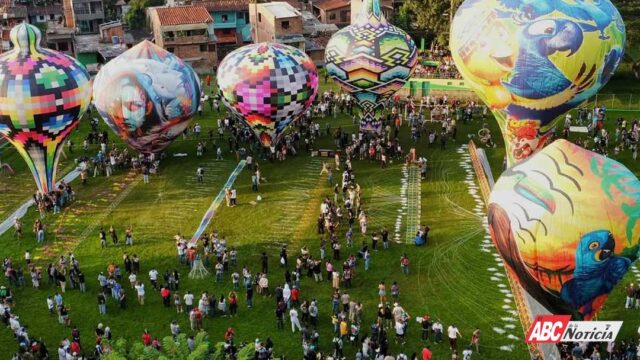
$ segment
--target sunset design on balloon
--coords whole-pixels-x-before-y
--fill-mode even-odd
[[[54,190],[58,163],[65,139],[78,124],[80,119],[87,109],[91,98],[91,90],[90,77],[84,66],[72,58],[62,53],[40,47],[41,35],[39,28],[22,22],[12,29],[10,35],[14,48],[0,57],[0,134],[15,147],[26,162],[36,182],[39,191],[46,192]]]

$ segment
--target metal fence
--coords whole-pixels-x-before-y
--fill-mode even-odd
[[[619,111],[640,111],[640,94],[596,94],[596,95],[580,106],[580,108],[591,108],[604,105],[608,110]]]

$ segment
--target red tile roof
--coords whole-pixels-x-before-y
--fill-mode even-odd
[[[313,6],[326,11],[333,10],[345,7],[350,7],[350,1],[348,0],[319,0],[321,1],[317,1],[313,2]]]
[[[193,2],[192,1],[192,5],[198,5],[205,6],[209,12],[224,11],[248,11],[249,4],[249,0],[197,0]]]
[[[204,6],[179,6],[175,7],[161,7],[155,8],[159,21],[162,26],[170,26],[190,24],[194,24],[209,23],[213,22],[212,17]]]

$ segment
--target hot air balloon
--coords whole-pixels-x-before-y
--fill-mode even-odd
[[[263,146],[267,147],[278,142],[280,136],[288,125],[306,111],[311,105],[317,93],[318,87],[318,76],[316,67],[312,60],[300,49],[286,45],[275,43],[259,43],[245,46],[235,50],[227,55],[219,65],[217,76],[219,91],[223,102],[227,108],[253,130]]]
[[[467,0],[459,8],[451,26],[450,47],[455,64],[464,78],[495,115],[504,137],[507,150],[508,164],[512,165],[541,149],[549,140],[559,116],[592,97],[611,77],[622,58],[626,39],[624,23],[619,13],[609,0],[581,0],[569,3],[563,0]]]
[[[62,53],[40,47],[41,33],[37,27],[23,23],[12,28],[10,35],[14,48],[0,57],[0,134],[14,146],[26,162],[33,175],[39,191],[48,192],[54,189],[58,162],[64,140],[78,124],[81,117],[87,109],[91,99],[91,87],[89,74],[83,66],[74,59]]]
[[[488,214],[488,224],[494,242],[507,267],[522,288],[544,308],[543,312],[555,314],[572,314],[574,318],[588,320],[594,317],[615,285],[620,281],[638,256],[640,236],[640,181],[632,172],[616,161],[584,149],[565,140],[557,140],[537,153],[505,171],[492,190]]]
[[[360,123],[360,129],[366,131],[381,131],[382,123],[376,118],[376,109],[394,95],[406,82],[412,75],[418,60],[417,49],[412,38],[401,29],[389,24],[380,9],[379,0],[364,0],[362,9],[355,23],[339,31],[332,36],[326,47],[325,56],[325,68],[329,75],[347,92],[353,95],[362,111]]]
[[[133,148],[139,152],[148,154],[161,152],[188,127],[189,121],[196,112],[200,101],[200,84],[196,73],[177,56],[148,41],[143,41],[104,65],[95,78],[93,86],[93,95],[96,108],[109,127]]]

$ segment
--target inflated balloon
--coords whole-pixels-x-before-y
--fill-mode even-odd
[[[264,146],[269,146],[278,142],[280,136],[287,126],[305,112],[311,105],[317,93],[318,87],[318,76],[316,67],[312,60],[300,49],[286,45],[274,43],[259,43],[242,47],[228,54],[219,65],[217,76],[219,91],[223,102],[229,110],[244,121],[254,132]]]
[[[91,87],[89,74],[83,66],[74,59],[62,53],[40,47],[41,33],[37,27],[23,23],[12,28],[10,35],[14,48],[0,57],[0,134],[13,145],[24,159],[33,175],[39,191],[46,192],[53,190],[55,185],[57,166],[64,140],[78,124],[81,117],[87,109],[91,98]]]
[[[555,126],[558,117],[593,96],[611,77],[623,56],[626,36],[624,24],[619,13],[609,0],[467,0],[459,7],[452,24],[450,42],[452,56],[459,71],[472,88],[493,112],[500,125],[505,140],[509,165],[526,158],[546,145]]]
[[[325,54],[325,68],[329,75],[346,91],[353,95],[362,111],[360,129],[368,131],[381,131],[382,123],[375,117],[376,109],[396,93],[412,75],[418,60],[417,49],[411,37],[401,29],[391,25],[380,10],[379,0],[364,0],[362,10],[355,23],[335,33],[327,44]]]
[[[638,257],[640,234],[640,182],[632,172],[616,161],[584,149],[565,140],[557,140],[529,158],[515,165],[502,174],[491,193],[488,217],[489,226],[493,240],[507,267],[514,274],[522,288],[550,312],[556,314],[573,314],[575,318],[591,319],[602,306],[610,292]]]
[[[200,99],[200,89],[199,80],[193,69],[173,54],[150,42],[145,40],[104,65],[95,78],[93,86],[93,94],[96,108],[109,127],[133,148],[143,153],[157,153],[163,150],[188,127],[189,121],[198,110]]]

